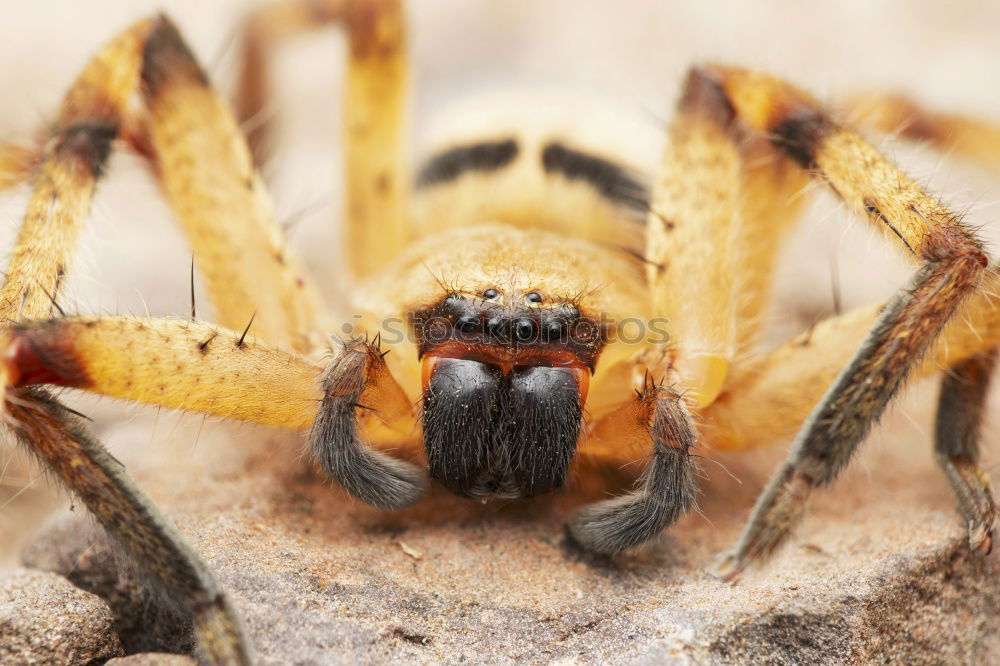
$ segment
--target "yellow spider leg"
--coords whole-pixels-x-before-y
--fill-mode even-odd
[[[741,135],[735,114],[716,85],[696,69],[686,79],[677,115],[671,125],[647,227],[648,276],[653,294],[654,312],[668,318],[678,352],[677,361],[682,386],[698,408],[711,403],[721,390],[731,361],[746,354],[756,343],[770,290],[774,264],[783,233],[795,220],[803,199],[794,195],[808,182],[806,176],[775,152],[765,139]]]
[[[874,227],[889,238],[899,240],[913,261],[919,261],[926,256],[941,252],[948,241],[957,242],[969,234],[954,214],[935,199],[926,194],[909,178],[851,130],[833,123],[821,110],[819,103],[805,93],[778,79],[762,73],[730,67],[711,67],[703,71],[716,82],[741,120],[750,130],[762,133],[802,167],[823,178],[849,207],[871,221]]]
[[[933,111],[902,95],[867,93],[850,98],[844,105],[844,114],[852,125],[872,128],[878,131],[895,134],[904,138],[927,142],[939,150],[953,153],[958,156],[967,158],[994,170],[1000,170],[1000,125],[979,119],[957,114]]]
[[[8,271],[11,277],[0,292],[1,313],[8,319],[48,317],[89,207],[96,179],[116,136],[124,136],[149,158],[189,238],[221,324],[241,329],[253,315],[255,332],[276,344],[290,344],[303,351],[316,347],[323,329],[319,294],[285,244],[280,230],[272,220],[266,195],[233,117],[209,85],[173,26],[163,18],[141,23],[105,48],[87,67],[67,95],[57,123],[57,128],[35,177],[34,188]],[[134,112],[134,94],[142,89],[149,113]]]
[[[32,170],[37,164],[40,157],[40,149],[8,142],[0,142],[0,191],[26,181],[30,176]]]
[[[592,425],[582,447],[578,469],[592,469],[610,461],[619,465],[647,459],[639,489],[630,495],[584,508],[572,522],[571,532],[585,547],[602,552],[613,552],[648,539],[694,504],[693,464],[687,451],[694,445],[695,428],[676,394],[649,379],[677,373],[687,401],[699,409],[711,404],[723,389],[732,359],[754,345],[778,244],[773,241],[793,221],[797,206],[791,195],[806,179],[757,136],[743,143],[734,140],[739,119],[717,84],[700,70],[694,70],[686,81],[675,120],[671,124],[647,224],[647,275],[652,293],[652,311],[667,318],[674,337],[665,355],[652,349],[610,369],[610,382],[619,385],[638,369],[648,369],[639,398],[604,413]],[[746,272],[746,297],[740,297],[745,277],[739,271]],[[781,201],[772,211],[768,203]]]
[[[280,351],[230,330],[192,320],[125,317],[70,317],[22,325],[3,332],[3,347],[8,386],[54,384],[87,390],[103,395],[252,422],[302,430],[309,427],[321,396],[317,379],[323,367],[292,353]]]
[[[402,0],[377,0],[357,3],[349,0],[285,1],[260,8],[247,22],[237,105],[242,120],[251,126],[250,134],[257,156],[266,138],[266,123],[259,121],[258,115],[266,112],[270,53],[284,38],[329,24],[342,24],[347,32],[349,50],[345,84],[343,126],[345,154],[344,172],[346,181],[345,252],[355,276],[361,278],[374,274],[391,261],[406,242],[408,229],[404,208],[408,199],[409,185],[406,158],[406,107],[409,91],[409,74]]]
[[[736,283],[734,279],[739,172],[739,153],[725,130],[732,119],[706,115],[704,89],[688,81],[677,117],[670,127],[666,150],[653,196],[647,228],[647,257],[650,261],[647,271],[655,314],[668,318],[678,354],[678,369],[682,386],[689,390],[688,397],[699,407],[712,402],[720,391],[735,350]]]
[[[138,139],[140,149],[147,150],[163,188],[195,250],[196,263],[214,303],[219,324],[241,330],[253,316],[255,332],[273,344],[290,345],[301,352],[317,347],[325,329],[320,295],[297,260],[288,250],[282,232],[271,217],[270,203],[234,117],[222,99],[210,88],[204,75],[174,27],[160,19],[155,36],[145,47],[143,79],[148,109],[146,135]]]
[[[0,291],[0,320],[11,321],[21,318],[49,317],[53,307],[52,302],[69,264],[82,225],[88,213],[95,184],[123,120],[121,111],[139,85],[142,48],[152,25],[152,21],[143,21],[107,45],[84,69],[66,96],[52,137],[47,145],[33,182],[33,190],[7,271],[8,277]]]
[[[854,352],[884,305],[867,307],[821,322],[807,333],[762,356],[751,357],[735,366],[718,401],[704,409],[712,424],[703,429],[709,445],[723,449],[751,448],[783,440],[793,435]],[[1000,133],[998,126],[960,116],[926,111],[907,99],[893,96],[871,95],[853,99],[847,106],[858,121],[885,131],[901,131],[903,136],[925,140],[942,149],[954,145],[959,154],[986,160],[1000,157],[1000,142],[989,139]],[[993,295],[1000,289],[1000,280],[991,273],[981,292],[970,299],[944,333],[929,358],[913,374],[925,377],[990,350],[1000,337],[1000,321]],[[802,187],[802,177],[787,159],[775,159],[773,147],[762,145],[759,137],[738,136],[744,157],[749,148],[759,154],[758,160],[747,159],[742,174],[744,214],[741,229],[748,227],[756,220],[765,221],[770,207],[788,206],[788,194]],[[748,261],[737,270],[741,303],[746,303],[744,286],[748,280],[769,277],[770,262],[762,273],[762,262],[752,259],[758,252],[743,253],[746,243],[741,239],[738,258]],[[780,247],[771,236],[782,233],[784,222],[770,228],[754,227],[761,249]],[[754,302],[766,298],[770,280],[760,289],[754,289]],[[761,212],[751,217],[745,212],[748,203]],[[753,318],[739,317],[741,333]],[[746,182],[756,177],[763,181],[759,188]],[[749,203],[746,196],[747,191],[758,191]],[[777,406],[766,412],[759,408],[763,404]],[[761,307],[751,307],[746,311],[759,314]],[[691,88],[693,77],[689,77],[686,88]]]
[[[104,165],[115,136],[135,136],[139,129],[124,111],[131,108],[140,81],[144,50],[162,36],[164,21],[142,21],[103,48],[83,71],[66,96],[57,123],[34,176],[33,191],[0,296],[0,317],[4,322],[49,316],[68,262],[89,206],[95,183]],[[12,387],[4,393],[4,413],[19,441],[51,468],[162,589],[190,612],[202,659],[211,664],[247,664],[251,660],[237,618],[203,562],[100,444],[84,422],[40,389]]]
[[[312,425],[323,392],[319,382],[325,366],[298,355],[255,341],[251,336],[195,320],[160,318],[116,317],[72,317],[25,323],[0,333],[0,351],[4,360],[3,370],[9,387],[49,384],[76,388],[111,397],[289,429],[306,430]],[[401,440],[418,439],[412,404],[379,357],[369,370],[378,380],[369,382],[360,399],[364,406],[361,420],[367,442],[396,448]]]
[[[139,90],[151,93],[146,100],[160,113],[184,97],[185,83],[176,84],[167,68],[177,68],[181,80],[204,82],[174,29],[164,18],[140,22],[104,47],[90,62],[67,93],[55,127],[34,173],[33,190],[0,295],[0,317],[5,322],[50,316],[81,227],[89,211],[93,190],[115,138],[125,136],[161,165],[175,158],[175,153],[156,151],[157,132],[162,128],[155,117],[148,129],[136,103]],[[9,388],[4,395],[5,413],[20,442],[45,462],[168,593],[191,612],[202,658],[213,664],[249,664],[248,652],[237,619],[204,564],[127,476],[82,423],[44,392],[22,386]],[[282,316],[269,311],[266,316],[278,341],[287,324]],[[258,268],[231,263],[235,279]],[[234,180],[252,185],[252,168]],[[235,131],[228,134],[231,143],[239,147],[241,139]],[[15,362],[13,373],[23,385],[23,374]],[[214,284],[217,293],[233,286]],[[11,347],[16,362],[18,346]],[[229,220],[236,227],[242,220]],[[227,146],[218,147],[225,156]],[[15,335],[10,328],[3,335]]]

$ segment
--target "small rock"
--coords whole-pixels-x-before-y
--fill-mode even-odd
[[[106,603],[95,595],[76,588],[66,579],[53,573],[23,569],[16,569],[0,574],[0,664],[86,664],[124,654],[115,627],[114,618]]]

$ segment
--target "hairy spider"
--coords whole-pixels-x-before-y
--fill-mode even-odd
[[[568,530],[588,550],[612,554],[647,542],[695,505],[693,447],[700,443],[726,449],[747,448],[799,433],[790,454],[760,498],[742,538],[720,567],[729,580],[770,555],[792,533],[812,489],[834,479],[907,378],[949,369],[942,387],[935,442],[938,459],[955,491],[973,551],[989,551],[996,510],[987,479],[978,466],[977,432],[1000,320],[988,300],[989,260],[974,232],[803,91],[766,74],[720,65],[697,66],[687,74],[658,173],[650,184],[610,147],[582,147],[559,135],[502,131],[453,137],[411,174],[403,154],[407,69],[404,21],[398,0],[282,2],[258,11],[247,24],[236,114],[216,95],[173,25],[164,17],[141,21],[102,48],[73,84],[43,147],[0,146],[0,187],[31,180],[33,191],[0,296],[6,417],[18,440],[47,464],[163,589],[191,612],[202,658],[209,663],[250,662],[238,620],[200,558],[132,482],[75,413],[60,404],[42,385],[72,387],[113,397],[304,431],[317,464],[357,499],[382,509],[398,509],[421,498],[429,476],[455,494],[482,499],[529,497],[560,488],[574,464],[584,471],[648,459],[634,492],[579,509]],[[253,164],[252,149],[267,140],[265,123],[243,136],[236,121],[257,116],[265,106],[269,49],[288,36],[331,22],[345,26],[349,45],[345,100],[346,244],[354,277],[352,327],[345,329],[326,316],[315,285],[286,247]],[[190,242],[219,320],[65,316],[56,300],[100,173],[116,140],[148,159]],[[911,283],[884,306],[851,312],[818,324],[807,337],[762,354],[754,352],[777,249],[799,211],[792,196],[812,177],[821,181],[919,265]],[[861,100],[873,127],[896,128],[940,146],[951,135],[956,151],[976,157],[995,131],[960,118],[933,114],[892,98]],[[346,332],[329,359],[321,359],[329,332]],[[942,329],[961,304],[971,325]],[[628,321],[642,323],[644,335],[629,333]]]

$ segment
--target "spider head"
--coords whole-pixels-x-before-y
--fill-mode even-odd
[[[506,294],[489,287],[475,294],[451,293],[429,307],[410,313],[423,369],[423,437],[431,476],[457,495],[484,498],[531,497],[562,486],[578,440],[590,376],[605,338],[598,324],[570,301],[548,303],[539,291]]]

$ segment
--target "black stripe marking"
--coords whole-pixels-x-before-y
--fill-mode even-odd
[[[542,164],[545,172],[551,174],[560,174],[571,180],[582,180],[590,184],[607,199],[644,213],[648,211],[650,196],[647,186],[631,174],[625,167],[610,161],[569,148],[559,143],[549,143],[542,152]]]
[[[118,125],[114,123],[109,123],[97,121],[88,121],[75,124],[61,130],[58,135],[56,151],[60,158],[77,160],[89,169],[95,180],[101,177],[111,150],[111,144],[118,134]]]
[[[727,132],[733,128],[737,114],[722,85],[717,76],[702,68],[695,68],[689,73],[685,82],[679,106],[685,112],[698,114],[710,120]]]
[[[449,149],[430,158],[419,170],[416,177],[416,187],[421,188],[452,181],[470,171],[490,172],[498,170],[508,165],[517,157],[519,150],[518,143],[512,138],[499,141],[478,143]]]
[[[813,109],[805,108],[792,111],[783,115],[771,130],[771,142],[779,149],[783,151],[803,168],[812,169],[817,168],[816,155],[819,145],[829,130],[831,123],[823,113]]]
[[[208,86],[208,79],[174,24],[163,15],[158,16],[145,44],[143,56],[142,79],[149,95],[156,96],[164,86],[176,81],[194,81],[203,86]]]

